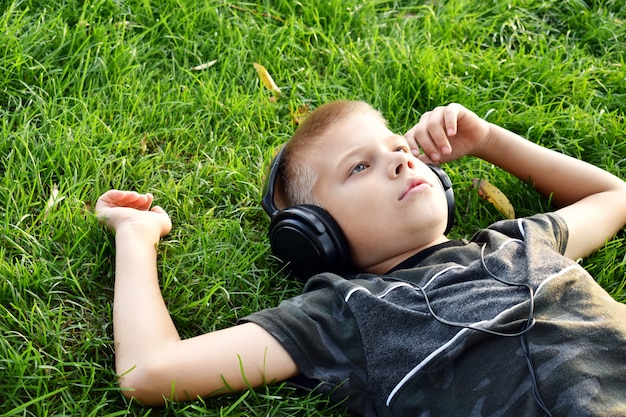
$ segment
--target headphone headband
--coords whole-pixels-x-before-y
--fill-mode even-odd
[[[268,177],[265,183],[264,188],[263,197],[261,203],[262,206],[270,218],[275,217],[279,210],[275,203],[274,199],[276,182],[280,171],[280,166],[283,154],[285,150],[285,146],[283,146],[273,159],[269,169]]]

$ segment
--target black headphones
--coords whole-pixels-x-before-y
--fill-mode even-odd
[[[288,263],[293,274],[301,280],[305,281],[316,273],[325,272],[344,273],[350,271],[352,266],[348,242],[339,226],[329,213],[321,207],[308,204],[289,207],[279,211],[274,200],[274,195],[276,183],[281,167],[281,162],[284,151],[284,146],[272,161],[266,182],[262,205],[271,220],[269,228],[269,238],[273,254],[281,260]],[[440,167],[433,165],[428,165],[438,178],[445,192],[448,206],[448,221],[445,233],[447,234],[453,225],[455,216],[455,208],[454,195],[450,178]]]

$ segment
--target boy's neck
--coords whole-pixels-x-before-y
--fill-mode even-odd
[[[377,264],[364,268],[365,272],[381,275],[389,271],[397,265],[420,252],[430,247],[443,243],[450,241],[445,235],[441,235],[441,236],[425,245],[410,250],[387,259]]]

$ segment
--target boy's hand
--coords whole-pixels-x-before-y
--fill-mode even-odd
[[[97,217],[105,223],[108,228],[117,232],[130,228],[132,231],[142,233],[151,237],[157,241],[159,238],[168,234],[171,229],[171,221],[168,215],[161,207],[157,206],[151,207],[153,201],[153,197],[151,193],[143,194],[129,191],[111,190],[103,194],[98,200],[95,208]]]
[[[488,143],[491,136],[490,124],[460,104],[453,103],[446,106],[436,108],[422,115],[419,122],[404,135],[413,153],[426,163],[433,163],[438,164],[453,161],[463,156],[475,154]]]

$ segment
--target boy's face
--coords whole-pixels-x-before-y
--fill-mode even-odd
[[[447,204],[445,195],[435,174],[423,163],[412,155],[404,137],[392,133],[379,118],[370,113],[350,116],[331,128],[312,153],[309,160],[319,175],[312,192],[340,226],[350,245],[354,264],[360,270],[378,273],[384,273],[411,255],[425,248],[447,240],[443,234],[447,221]]]

